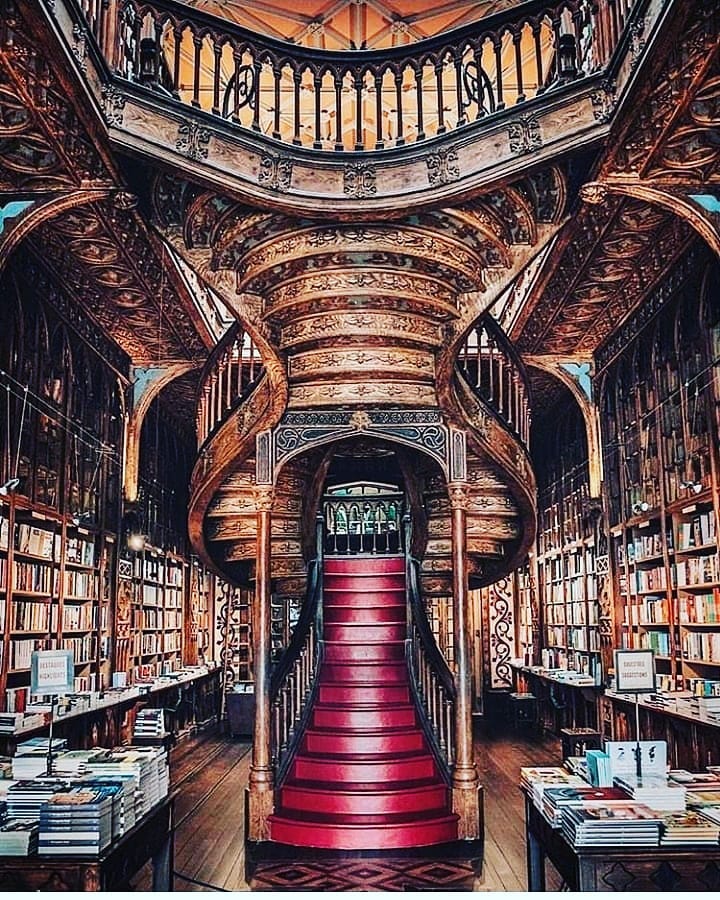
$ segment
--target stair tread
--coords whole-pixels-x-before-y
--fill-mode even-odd
[[[440,808],[399,813],[365,814],[331,813],[317,810],[311,811],[288,809],[280,807],[279,812],[272,814],[275,820],[283,819],[294,822],[301,822],[311,827],[316,824],[327,825],[344,828],[355,828],[371,825],[394,827],[407,823],[428,824],[435,822],[457,821],[457,814],[448,813],[446,809]]]
[[[364,794],[395,796],[412,791],[432,791],[440,787],[448,789],[444,781],[438,777],[420,778],[394,782],[390,785],[386,782],[348,782],[343,786],[336,784],[330,786],[324,782],[318,782],[311,779],[301,779],[295,778],[286,782],[284,786],[321,795],[335,796],[340,795],[354,795],[360,791]]]

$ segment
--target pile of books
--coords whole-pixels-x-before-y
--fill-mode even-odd
[[[691,789],[687,791],[687,805],[691,808],[720,807],[720,790]]]
[[[692,844],[704,844],[717,845],[720,840],[720,823],[712,821],[702,813],[694,811],[675,812],[664,816],[664,826],[661,838],[661,845]]]
[[[542,811],[542,797],[545,789],[556,786],[567,786],[571,787],[587,785],[587,782],[578,776],[570,773],[561,766],[545,766],[541,767],[524,767],[520,768],[521,786],[526,789],[529,793],[534,805]]]
[[[22,780],[31,779],[47,773],[47,761],[49,742],[48,737],[34,737],[18,745],[15,756],[13,758],[12,777],[16,780]],[[53,762],[57,757],[58,752],[64,750],[67,746],[67,740],[63,738],[53,738]]]
[[[641,804],[628,801],[623,804],[618,803],[608,807],[570,807],[566,809],[562,821],[562,831],[569,842],[577,847],[630,845],[640,847],[655,847],[659,845],[663,820],[660,814]]]
[[[91,789],[85,786],[73,788],[67,792],[56,793],[40,808],[38,848],[40,855],[99,855],[112,841],[112,794],[104,788]]]
[[[75,750],[59,753],[54,761],[54,773],[59,777],[80,777],[88,772],[88,761],[100,752],[97,748],[86,750]]]
[[[627,792],[630,797],[635,801],[656,810],[665,811],[685,811],[687,803],[687,792],[685,786],[674,782],[669,782],[667,777],[649,776],[639,778],[635,775],[622,775],[614,777],[614,784]]]
[[[131,829],[136,824],[136,816],[140,815],[140,809],[142,805],[137,779],[133,774],[99,775],[93,775],[83,778],[82,784],[92,789],[104,787],[113,789],[113,838],[118,837]]]
[[[166,751],[158,747],[140,747],[128,746],[100,752],[87,762],[90,775],[115,775],[130,774],[136,777],[140,801],[138,810],[136,806],[136,818],[140,818],[168,794],[169,786],[169,770]]]
[[[8,818],[13,819],[38,820],[43,803],[47,802],[55,793],[71,789],[72,783],[65,780],[53,778],[38,778],[31,780],[12,782],[5,795],[5,800]]]
[[[137,714],[133,734],[133,739],[142,738],[161,738],[166,734],[164,718],[164,710],[160,709],[142,709]]]
[[[38,847],[38,840],[39,826],[37,821],[16,819],[8,819],[0,824],[0,856],[26,856],[35,854]]]
[[[550,825],[554,828],[562,828],[563,812],[572,806],[587,808],[598,806],[611,806],[617,803],[627,804],[629,799],[627,794],[618,788],[608,787],[600,788],[585,784],[581,786],[548,787],[543,791],[541,812]]]

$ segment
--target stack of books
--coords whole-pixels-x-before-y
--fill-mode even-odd
[[[669,782],[666,777],[652,776],[640,777],[628,774],[614,777],[614,784],[627,792],[634,801],[659,811],[685,811],[687,803],[687,792],[684,786],[675,782]]]
[[[553,828],[561,828],[564,811],[571,806],[588,808],[596,806],[611,806],[617,803],[627,804],[629,800],[628,795],[618,788],[608,787],[598,788],[587,784],[582,786],[548,787],[543,791],[541,811],[544,817]]]
[[[13,761],[12,777],[16,780],[23,780],[30,779],[47,774],[47,761],[49,741],[48,737],[34,737],[18,745]],[[57,758],[58,752],[67,749],[67,740],[63,738],[53,738],[53,761]]]
[[[82,783],[90,788],[107,787],[114,787],[117,791],[113,801],[113,838],[118,837],[133,828],[136,822],[136,797],[139,793],[137,779],[133,774],[100,775],[91,775],[84,778]]]
[[[587,782],[578,776],[570,773],[562,767],[556,766],[546,766],[542,767],[524,767],[520,768],[521,786],[526,789],[529,793],[534,805],[540,810],[542,809],[542,795],[546,788],[557,786],[587,786]]]
[[[9,819],[0,824],[0,856],[26,856],[33,855],[37,852],[39,827],[37,821],[14,819]]]
[[[661,837],[661,845],[694,844],[704,844],[717,845],[720,840],[720,823],[712,821],[699,812],[691,811],[672,813],[664,817],[664,825]]]
[[[164,718],[164,710],[160,709],[143,709],[138,712],[134,727],[133,738],[161,738],[165,736],[166,732]]]
[[[38,852],[45,855],[99,855],[112,841],[112,796],[105,788],[75,787],[69,791],[55,794],[40,808]]]
[[[643,805],[630,801],[623,804],[617,804],[610,807],[568,807],[563,815],[562,826],[563,834],[572,845],[578,847],[630,845],[640,847],[655,847],[659,845],[661,828],[663,823],[662,817],[656,812]]]
[[[36,778],[36,779],[11,783],[5,795],[5,800],[8,818],[13,819],[38,820],[42,804],[48,801],[53,794],[70,789],[73,784],[64,780],[52,778]]]
[[[687,791],[687,806],[694,809],[709,807],[720,807],[720,790],[691,789]]]
[[[168,793],[169,785],[167,754],[161,747],[136,747],[129,746],[102,751],[87,762],[90,775],[105,775],[130,774],[136,776],[140,803],[136,806],[136,819],[144,815]]]
[[[54,762],[54,772],[59,777],[80,777],[88,772],[88,761],[101,752],[98,748],[86,750],[78,750],[66,751],[58,754]]]
[[[610,755],[608,753],[595,749],[591,749],[586,752],[587,770],[590,783],[599,787],[607,787],[612,786],[613,780]]]
[[[17,728],[21,726],[24,718],[24,712],[0,712],[0,733],[14,733]]]

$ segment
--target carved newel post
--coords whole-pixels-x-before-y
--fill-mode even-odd
[[[274,780],[271,751],[270,662],[271,556],[271,531],[273,492],[271,486],[255,488],[256,521],[257,526],[256,561],[256,585],[253,606],[252,627],[255,704],[255,715],[252,760],[249,776],[248,839],[255,841],[269,840],[268,818],[273,810]]]
[[[455,758],[452,770],[452,786],[453,810],[460,818],[458,825],[460,839],[476,839],[481,837],[480,830],[479,781],[473,750],[472,719],[472,685],[468,633],[468,577],[466,543],[466,525],[468,502],[467,488],[465,482],[450,482],[449,487],[452,521],[453,597],[455,656],[456,715],[455,724]]]

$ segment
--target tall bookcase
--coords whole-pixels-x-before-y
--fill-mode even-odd
[[[591,677],[599,684],[602,677],[601,667],[596,532],[591,512],[585,430],[580,408],[568,395],[569,410],[560,417],[561,426],[551,412],[535,433],[537,441],[544,449],[539,469],[539,530],[537,552],[538,593],[543,618],[541,663],[549,668],[570,669]]]
[[[720,308],[704,269],[698,265],[676,295],[605,368],[600,388],[606,472],[612,472],[608,500],[615,603],[616,646],[654,649],[662,689],[691,689],[698,693],[720,693],[720,565],[718,561],[718,421],[720,342]]]

